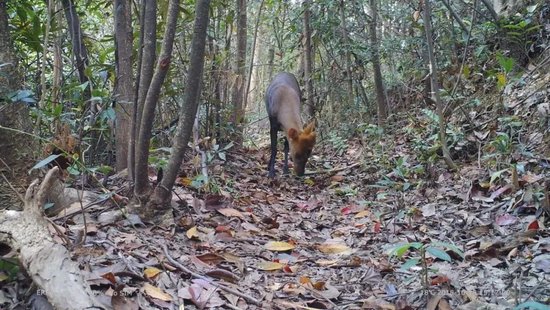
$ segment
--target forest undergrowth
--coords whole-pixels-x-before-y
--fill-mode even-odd
[[[544,203],[541,199],[550,166],[542,153],[547,147],[539,143],[525,151],[514,137],[523,136],[522,115],[514,118],[517,131],[510,131],[509,116],[495,117],[494,109],[502,109],[496,104],[470,119],[456,117],[449,127],[459,136],[451,148],[461,170],[451,173],[438,158],[431,115],[421,110],[396,115],[398,125],[379,136],[377,131],[367,130],[364,136],[347,139],[325,136],[316,147],[304,179],[282,174],[282,155],[279,151],[276,179],[267,178],[268,148],[227,150],[224,159],[211,161],[210,191],[198,190],[186,175],[193,175],[193,164],[186,164],[172,196],[176,225],[169,229],[144,225],[133,216],[122,217],[122,210],[107,210],[105,205],[92,209],[92,229],[88,230],[87,245],[75,253],[75,258],[91,270],[90,280],[94,288],[108,294],[98,294],[106,303],[121,304],[132,309],[138,305],[144,309],[171,308],[185,302],[185,308],[281,309],[511,309],[524,301],[539,307],[548,302],[550,282],[548,272],[550,264],[548,231],[544,229]],[[108,274],[118,275],[126,293],[110,301]],[[508,150],[499,138],[504,132],[513,136]],[[531,134],[545,129],[544,125],[527,129]],[[124,184],[113,177],[109,184]],[[521,111],[528,112],[531,107],[525,106]]]

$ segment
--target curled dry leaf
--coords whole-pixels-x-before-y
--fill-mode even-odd
[[[159,269],[154,267],[148,267],[150,268],[146,268],[144,272],[144,276],[149,279],[151,279],[153,278],[162,272],[163,271]]]
[[[371,211],[367,210],[364,210],[359,212],[353,217],[358,218],[360,218],[367,217],[371,215]]]
[[[340,254],[344,255],[351,254],[353,250],[349,248],[343,241],[339,240],[328,240],[324,243],[319,245],[318,248],[320,251],[326,254]]]
[[[213,253],[204,253],[206,254],[196,256],[196,258],[197,258],[203,262],[210,265],[216,265],[224,261],[225,260],[224,257],[218,255]]]
[[[172,296],[166,293],[162,290],[159,288],[148,283],[145,283],[143,287],[144,292],[149,296],[163,301],[172,301]]]
[[[233,208],[223,208],[217,210],[218,212],[227,217],[236,217],[242,219],[244,219],[244,215],[239,211]]]
[[[199,239],[198,231],[196,226],[194,226],[187,230],[186,235],[189,239]]]
[[[283,269],[286,265],[287,264],[277,263],[279,262],[262,261],[257,265],[258,269],[266,271],[270,271],[279,270]]]
[[[295,248],[296,247],[292,244],[285,242],[271,241],[267,243],[266,243],[264,247],[268,250],[273,251],[277,251],[282,252],[291,250]]]

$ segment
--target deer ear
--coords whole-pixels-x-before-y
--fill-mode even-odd
[[[298,137],[298,131],[294,128],[290,128],[288,131],[288,137],[292,140],[297,139]]]
[[[313,120],[311,123],[310,121],[310,125],[309,123],[304,130],[305,133],[308,134],[312,133],[315,129],[315,123]]]

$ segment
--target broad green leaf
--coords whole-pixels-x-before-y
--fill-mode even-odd
[[[403,264],[401,266],[398,270],[405,271],[412,267],[417,265],[420,261],[420,259],[418,258],[412,258],[410,259],[409,259]]]
[[[526,9],[528,13],[532,13],[537,9],[538,5],[537,4],[528,6],[527,7]]]
[[[414,243],[406,243],[397,245],[397,246],[390,251],[389,255],[392,256],[394,255],[398,257],[401,257],[412,247],[416,249],[418,249],[422,247],[422,243],[416,242],[412,242]]]
[[[452,260],[450,256],[444,251],[438,248],[429,246],[426,249],[427,252],[440,259],[451,262]]]
[[[51,155],[37,163],[36,165],[31,168],[29,172],[35,169],[38,169],[44,167],[62,155],[60,154],[53,154]]]
[[[457,254],[463,258],[465,257],[463,251],[455,245],[453,244],[443,242],[435,241],[437,242],[432,242],[432,245],[435,246],[446,248],[447,248]]]

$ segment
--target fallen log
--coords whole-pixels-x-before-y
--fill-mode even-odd
[[[41,184],[36,179],[29,187],[26,193],[23,211],[0,211],[0,241],[7,244],[19,253],[19,260],[36,285],[40,288],[39,292],[46,296],[55,309],[93,309],[106,308],[95,297],[89,286],[83,278],[77,263],[71,260],[69,251],[63,246],[54,242],[48,229],[48,223],[42,214],[42,210],[52,186],[58,175],[58,168],[54,167],[47,174]]]

